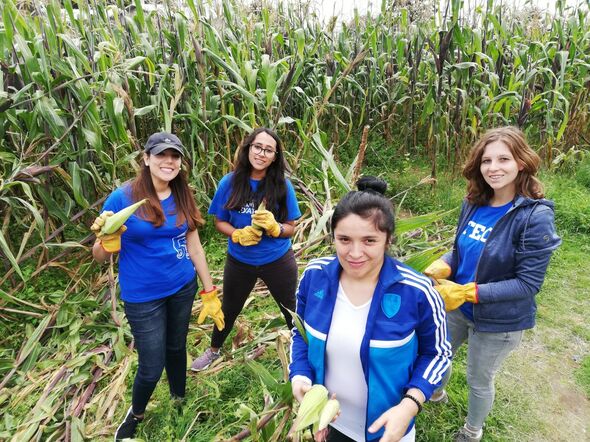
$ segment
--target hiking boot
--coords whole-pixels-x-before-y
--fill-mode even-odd
[[[481,428],[478,430],[474,430],[470,429],[466,423],[454,436],[454,442],[478,442],[482,439],[483,433],[483,429]]]
[[[185,404],[185,398],[174,395],[171,395],[171,404],[172,408],[176,413],[179,417],[183,415],[183,408]]]
[[[193,371],[198,372],[207,369],[214,361],[220,357],[220,352],[215,352],[209,347],[203,354],[195,359],[192,364],[190,368]]]
[[[428,401],[435,404],[439,404],[448,403],[449,399],[448,400],[448,395],[445,389],[439,391],[434,393]]]
[[[139,418],[133,415],[131,406],[126,414],[124,419],[117,429],[114,438],[115,442],[118,441],[129,438],[134,438],[137,426],[143,421],[143,418]]]

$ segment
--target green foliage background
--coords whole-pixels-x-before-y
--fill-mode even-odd
[[[471,143],[487,128],[508,123],[521,126],[548,166],[561,174],[548,173],[561,229],[574,233],[590,232],[588,136],[590,40],[587,4],[567,8],[565,0],[558,0],[553,11],[543,12],[531,7],[515,14],[492,0],[466,11],[459,0],[452,0],[431,11],[420,2],[384,1],[376,17],[358,16],[338,27],[335,20],[323,25],[308,3],[241,4],[234,0],[165,2],[155,7],[135,1],[79,0],[4,0],[0,5],[0,267],[0,411],[0,438],[19,440],[100,438],[112,432],[112,424],[122,411],[134,364],[131,339],[117,300],[115,267],[99,268],[89,259],[88,247],[94,239],[87,229],[108,192],[133,176],[142,144],[154,130],[177,132],[189,150],[191,180],[201,207],[206,207],[220,177],[230,170],[234,151],[242,137],[255,126],[273,126],[285,142],[290,172],[304,211],[294,243],[301,260],[326,250],[327,222],[334,204],[362,172],[382,175],[389,182],[401,217],[394,253],[420,268],[448,245],[463,187],[456,173]],[[266,440],[283,437],[290,409],[279,385],[264,385],[264,400],[257,389],[242,395],[244,385],[260,385],[256,375],[229,366],[226,375],[198,378],[190,408],[196,416],[168,417],[166,397],[160,393],[152,429],[158,428],[162,439],[193,438],[196,427],[213,437],[228,437],[247,423],[252,427],[267,408],[277,410],[277,418],[259,434]],[[260,347],[276,347],[279,356],[286,345],[272,307],[263,303],[246,316],[230,360],[236,361]],[[209,225],[201,234],[213,269],[222,268],[224,244]],[[272,351],[261,360],[279,381],[285,362]],[[191,335],[201,349],[209,329],[196,328]],[[200,400],[207,406],[224,403],[210,422]],[[439,177],[435,195],[430,186]]]

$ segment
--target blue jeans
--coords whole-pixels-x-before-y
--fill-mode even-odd
[[[186,351],[186,340],[192,307],[197,289],[197,281],[195,277],[176,293],[167,297],[142,303],[124,303],[125,314],[130,325],[138,356],[138,369],[134,381],[132,397],[132,410],[135,415],[141,415],[144,411],[165,367],[171,396],[181,398],[185,397],[187,360]]]
[[[496,333],[476,332],[474,323],[465,317],[460,310],[455,310],[447,313],[448,329],[454,356],[462,344],[467,341],[468,345],[467,354],[467,380],[469,387],[468,410],[466,422],[473,429],[481,429],[485,420],[491,410],[495,398],[494,378],[508,354],[520,344],[524,331],[502,332]],[[441,389],[447,384],[451,374],[450,368],[443,378]]]

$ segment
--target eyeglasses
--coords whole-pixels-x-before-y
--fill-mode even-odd
[[[259,144],[251,144],[251,149],[254,154],[258,155],[263,154],[264,156],[268,158],[272,158],[277,152],[274,150],[265,148],[263,145]]]

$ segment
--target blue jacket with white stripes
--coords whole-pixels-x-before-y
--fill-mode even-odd
[[[439,384],[450,365],[451,349],[447,336],[446,318],[442,298],[432,287],[429,279],[398,261],[386,255],[372,299],[360,352],[360,358],[368,390],[366,419],[367,427],[383,413],[400,402],[405,391],[411,387],[419,388],[428,400]],[[338,291],[341,268],[336,256],[311,260],[302,275],[297,292],[297,312],[304,322],[307,344],[296,328],[294,328],[291,349],[290,379],[297,375],[305,376],[315,383],[324,384],[326,344]],[[371,434],[365,429],[366,441],[379,439],[383,433],[383,428],[377,433]],[[411,421],[408,431],[414,426]]]

